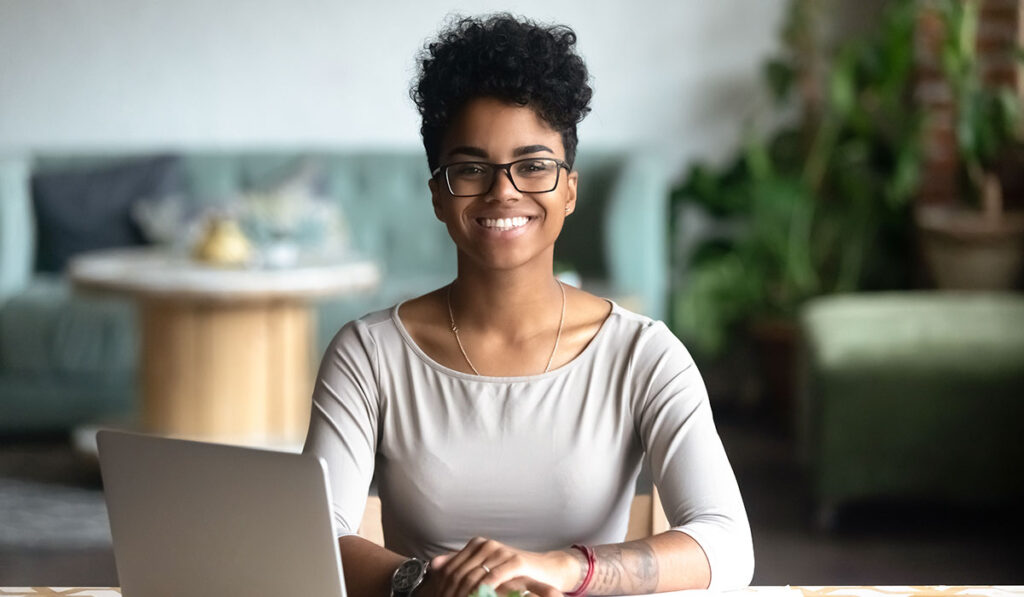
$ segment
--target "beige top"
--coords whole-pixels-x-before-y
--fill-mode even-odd
[[[398,317],[398,306],[370,314],[343,326],[326,351],[314,389],[312,416],[304,451],[324,458],[328,465],[337,535],[356,533],[372,476],[377,475],[386,547],[402,554],[428,557],[461,548],[472,536],[486,536],[526,550],[562,549],[576,542],[595,545],[623,541],[642,457],[647,459],[672,529],[691,535],[710,559],[713,589],[739,588],[750,583],[753,570],[752,537],[739,489],[714,424],[706,389],[691,356],[664,324],[614,306],[591,343],[571,362],[547,373],[520,377],[488,377],[457,372],[434,361],[417,346]]]

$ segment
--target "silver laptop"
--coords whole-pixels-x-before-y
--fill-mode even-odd
[[[341,564],[330,512],[330,493],[323,460],[308,456],[102,430],[97,436],[104,491],[110,520],[118,576],[124,597],[191,596],[198,597],[307,595],[345,597]]]

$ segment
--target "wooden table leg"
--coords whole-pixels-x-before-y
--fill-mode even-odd
[[[258,302],[228,303],[185,300],[151,299],[142,301],[141,309],[143,354],[141,371],[144,427],[150,432],[209,441],[248,444],[296,443],[302,441],[308,422],[313,371],[311,356],[312,349],[313,315],[306,304],[295,302]]]

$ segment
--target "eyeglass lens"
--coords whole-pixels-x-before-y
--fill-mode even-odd
[[[492,187],[496,176],[503,168],[484,162],[462,162],[449,165],[446,170],[447,183],[452,194],[456,196],[470,196],[486,194]],[[551,159],[530,159],[514,162],[507,167],[516,190],[527,193],[540,193],[553,191],[557,185],[559,173],[558,161]]]

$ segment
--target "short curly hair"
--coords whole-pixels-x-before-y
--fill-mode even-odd
[[[410,93],[422,117],[421,133],[431,171],[438,167],[443,136],[466,103],[474,98],[489,97],[533,108],[541,119],[561,135],[568,165],[574,164],[577,142],[577,124],[589,113],[592,90],[586,65],[575,51],[576,35],[571,28],[560,25],[546,26],[505,13],[479,18],[456,18],[418,55],[419,75]]]

